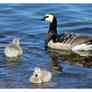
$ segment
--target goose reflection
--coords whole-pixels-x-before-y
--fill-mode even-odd
[[[61,60],[61,63],[63,61],[64,62],[68,62],[72,65],[77,65],[82,66],[87,68],[91,68],[92,66],[92,52],[90,51],[81,51],[77,52],[79,51],[74,52],[70,51],[62,51],[64,50],[61,51],[49,49],[47,49],[50,53],[54,53],[51,55],[55,55],[50,58],[52,58],[52,62],[56,63],[54,62],[57,61],[57,62]],[[52,64],[52,68],[54,65],[55,64]],[[61,66],[59,64],[58,62],[58,66]]]
[[[87,56],[92,56],[92,51],[88,50],[90,51],[86,50],[88,51],[80,50],[74,50],[76,51],[72,51],[74,52],[80,55],[80,56],[84,56],[89,57]]]
[[[53,60],[49,63],[50,65],[51,63],[52,67],[51,71],[56,71],[58,73],[62,72],[62,68],[59,61],[58,56],[56,54],[52,54],[51,56],[50,54],[50,58]]]

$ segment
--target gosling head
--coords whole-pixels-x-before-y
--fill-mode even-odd
[[[19,38],[14,38],[13,40],[13,44],[19,45]]]
[[[35,77],[39,77],[40,75],[40,68],[36,67],[34,70],[33,76],[34,75]]]
[[[43,19],[40,20],[43,21],[49,21],[51,24],[55,19],[56,21],[56,18],[54,14],[46,14]]]

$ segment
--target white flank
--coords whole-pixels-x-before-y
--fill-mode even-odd
[[[74,46],[72,49],[73,51],[76,50],[92,50],[92,45],[90,43],[89,45],[85,44],[81,44],[81,45]]]
[[[51,41],[49,41],[47,45],[49,48],[58,49],[67,50],[71,50],[71,48],[70,44],[66,44],[57,42],[53,43],[52,39]]]
[[[5,48],[4,52],[5,54],[5,56],[10,57],[14,57],[18,56],[18,50],[13,49],[9,48]]]

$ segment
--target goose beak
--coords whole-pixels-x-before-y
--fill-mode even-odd
[[[45,16],[42,20],[41,18],[41,21],[45,21]]]

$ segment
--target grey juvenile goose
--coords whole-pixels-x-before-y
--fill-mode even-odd
[[[4,53],[6,57],[18,57],[22,55],[23,53],[22,49],[19,44],[19,38],[14,38],[12,43],[10,44],[6,47],[5,46]]]
[[[50,23],[49,31],[48,32],[46,36],[46,41],[45,39],[46,47],[47,47],[55,49],[70,50],[92,50],[92,36],[83,35],[77,34],[72,33],[68,32],[58,35],[57,32],[57,20],[55,16],[56,15],[50,14],[46,14],[45,17],[40,21],[49,21]]]
[[[40,83],[49,82],[51,80],[52,74],[50,71],[43,70],[37,67],[34,69],[33,75],[29,78],[31,79],[29,79],[31,83]]]

